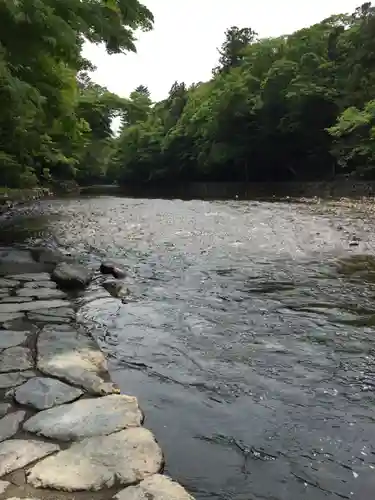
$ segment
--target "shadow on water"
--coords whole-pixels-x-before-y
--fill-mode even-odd
[[[73,200],[51,200],[21,209],[2,234],[21,241],[30,236],[33,242],[45,239],[51,244],[63,247],[97,266],[101,259],[111,257],[128,269],[127,285],[131,292],[126,304],[105,296],[96,281],[83,298],[80,316],[97,338],[108,357],[113,377],[123,391],[137,395],[146,414],[146,425],[153,429],[165,452],[168,474],[182,482],[198,499],[273,500],[372,499],[375,485],[374,405],[375,375],[374,329],[375,307],[372,221],[346,211],[309,203],[212,202],[108,197],[84,198]],[[354,233],[361,239],[357,247],[351,248],[348,243]]]

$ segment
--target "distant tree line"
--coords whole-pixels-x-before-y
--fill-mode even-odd
[[[123,122],[120,136],[114,142],[109,172],[110,177],[124,183],[132,182],[217,181],[275,181],[331,179],[339,175],[350,175],[370,179],[375,178],[375,10],[371,3],[365,3],[351,15],[343,14],[333,16],[317,24],[287,36],[262,39],[250,28],[232,27],[226,31],[224,43],[219,51],[219,64],[213,71],[211,80],[188,87],[183,83],[176,82],[172,87],[167,98],[160,102],[152,103],[147,87],[138,87],[129,98],[135,107]]]

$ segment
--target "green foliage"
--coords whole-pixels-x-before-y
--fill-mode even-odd
[[[233,27],[226,31],[223,44],[219,51],[219,63],[210,81],[187,88],[184,83],[175,83],[166,99],[152,105],[138,89],[131,96],[133,110],[124,121],[121,135],[116,141],[110,172],[122,182],[145,182],[193,180],[238,181],[299,180],[329,179],[338,174],[375,176],[374,139],[375,51],[375,8],[367,2],[351,15],[339,14],[287,36],[260,40],[252,29]]]
[[[52,178],[69,179],[91,177],[91,169],[97,175],[98,165],[102,159],[108,161],[108,144],[111,137],[110,121],[116,113],[124,113],[128,103],[92,84],[82,72],[90,68],[90,63],[82,58],[81,51],[85,39],[95,43],[104,43],[109,53],[117,53],[128,50],[134,50],[134,31],[139,28],[147,30],[152,27],[152,14],[136,0],[19,0],[0,2],[0,140],[0,184],[12,187],[32,187],[40,181],[49,183]]]

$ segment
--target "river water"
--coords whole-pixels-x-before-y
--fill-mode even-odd
[[[124,392],[136,395],[146,415],[146,425],[153,430],[166,455],[166,472],[182,483],[199,500],[269,500],[374,499],[375,486],[375,289],[374,229],[372,205],[306,202],[278,203],[233,201],[221,202],[127,199],[113,196],[45,201],[19,209],[10,217],[2,219],[1,239],[7,243],[48,241],[97,267],[103,258],[113,258],[128,270],[129,301],[123,304],[114,299],[89,301],[97,291],[88,291],[81,315],[107,353],[113,378]],[[360,239],[358,246],[348,245],[354,236]]]

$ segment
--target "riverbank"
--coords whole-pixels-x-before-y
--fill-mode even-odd
[[[13,189],[1,187],[0,190],[0,214],[4,213],[13,208],[17,205],[33,201],[52,196],[53,194],[51,188],[41,187],[30,189]]]
[[[0,499],[29,497],[46,499],[113,498],[118,500],[155,499],[192,500],[191,496],[178,484],[160,474],[163,468],[163,454],[153,434],[142,426],[143,415],[136,398],[121,394],[117,386],[111,381],[104,355],[86,328],[77,321],[77,297],[94,276],[92,271],[74,262],[60,253],[46,249],[15,249],[1,248],[0,253]],[[106,266],[101,270],[115,274],[116,270]]]

